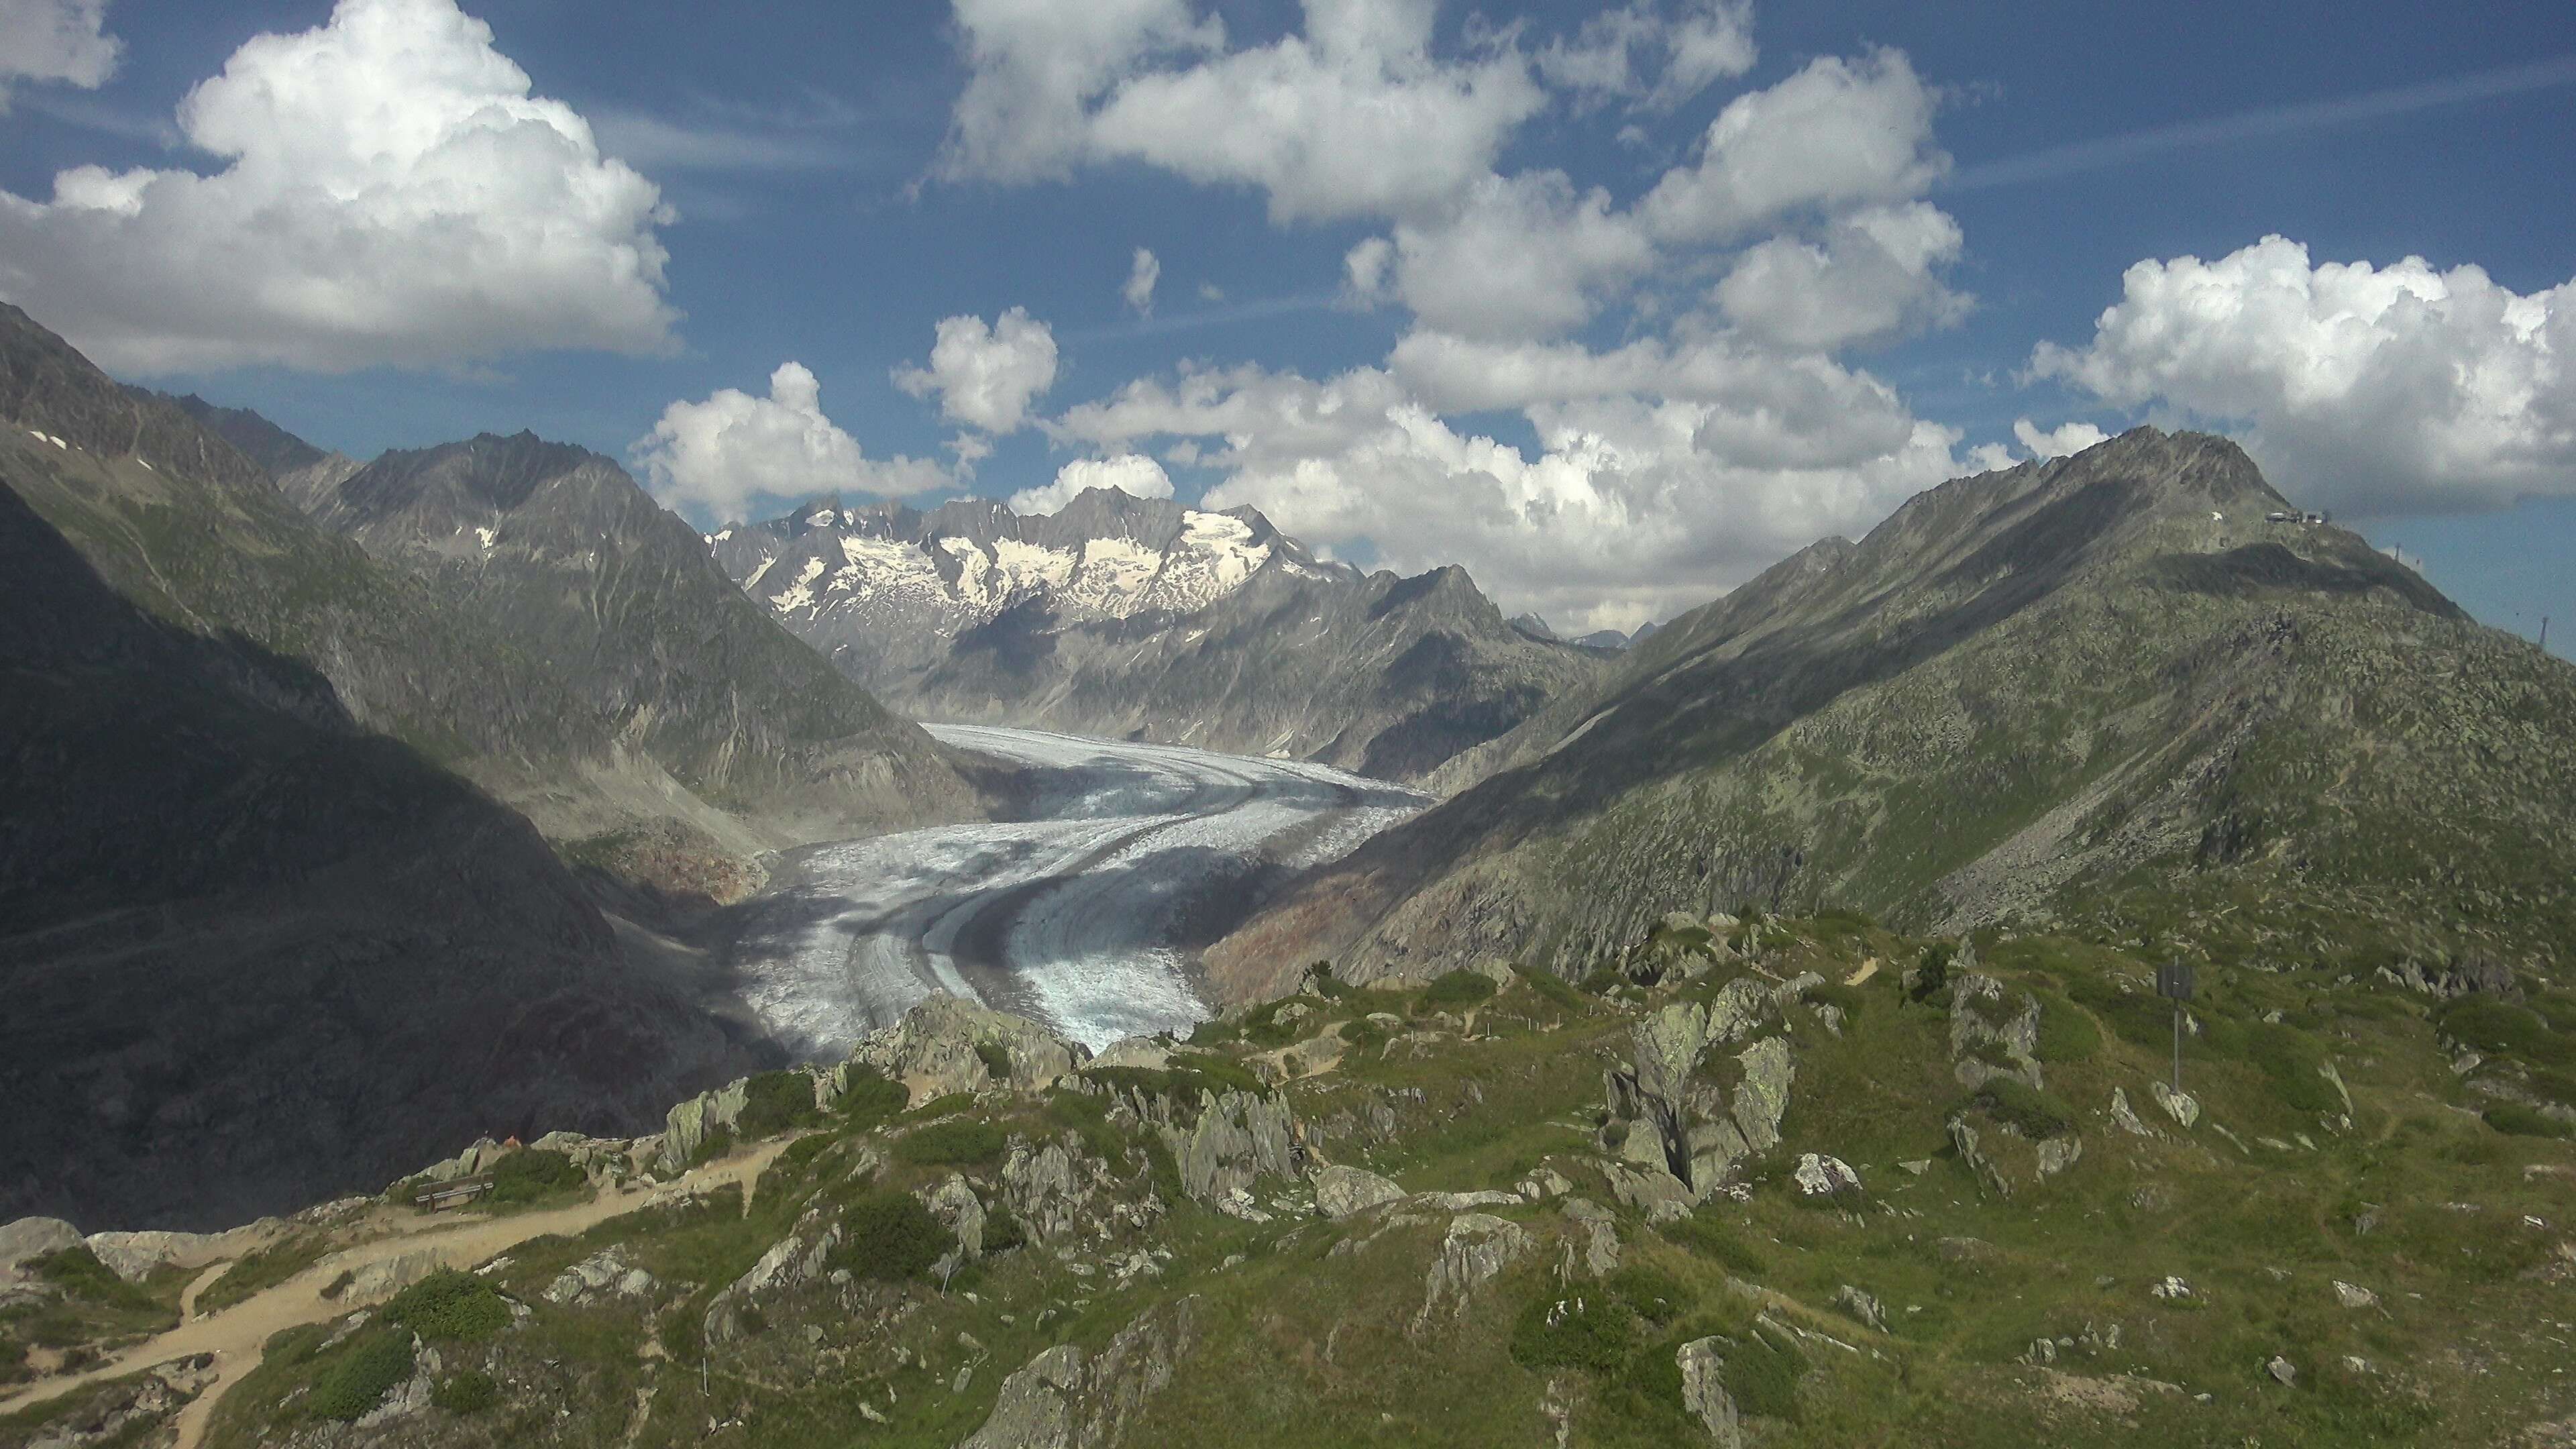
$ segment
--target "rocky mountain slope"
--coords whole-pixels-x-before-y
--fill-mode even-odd
[[[614,619],[585,634],[546,633],[533,595],[511,628],[466,606],[433,572],[390,567],[306,517],[254,461],[170,403],[123,389],[16,308],[0,308],[0,467],[25,568],[6,583],[26,620],[0,661],[14,689],[0,755],[16,784],[0,835],[0,965],[17,1000],[6,1072],[33,1107],[0,1141],[0,1210],[44,1207],[125,1221],[195,1222],[380,1180],[391,1165],[531,1113],[618,1123],[753,1057],[697,1000],[720,986],[646,927],[664,910],[736,897],[758,880],[752,854],[812,829],[852,835],[897,819],[977,807],[945,751],[888,717],[741,599],[676,522],[650,543],[591,546],[678,604],[590,581]],[[598,677],[621,667],[648,682],[620,700]],[[654,754],[660,747],[726,805],[701,798]],[[36,603],[39,578],[81,607]],[[763,758],[728,768],[726,742]]]
[[[166,1444],[360,1446],[883,1444],[1018,1449],[1194,1444],[1750,1446],[2554,1443],[2576,1422],[2560,1327],[2576,1270],[2564,1199],[2576,1168],[2567,1122],[2522,1101],[2576,1021],[2576,1000],[2527,972],[2448,980],[2212,967],[2192,1008],[2180,1093],[2167,1083],[2170,1018],[2149,984],[2158,956],[2057,935],[1904,936],[1845,912],[1805,919],[1674,916],[1625,947],[1585,986],[1496,966],[1401,989],[1357,988],[1310,970],[1293,996],[1204,1025],[1189,1043],[1130,1039],[1096,1057],[1017,1020],[936,997],[826,1070],[766,1073],[678,1104],[652,1136],[485,1142],[388,1190],[214,1238],[89,1236],[60,1221],[0,1229],[0,1449]],[[407,1204],[432,1185],[489,1187],[473,1210],[432,1216]],[[2512,1039],[2462,1074],[2464,1044]]]
[[[2467,617],[2419,578],[2344,530],[2266,518],[2289,510],[2237,447],[2219,438],[2140,429],[2073,457],[1955,481],[1915,498],[1858,545],[1829,538],[1651,636],[1611,676],[1448,765],[1436,783],[1465,793],[1326,870],[1209,956],[1221,988],[1249,998],[1279,988],[1305,959],[1331,953],[1361,976],[1424,973],[1498,954],[1578,977],[1671,909],[1852,904],[1917,928],[2088,919],[2119,940],[2147,936],[2229,959],[2336,958],[2360,967],[2486,955],[2538,963],[2576,939],[2576,737],[2576,670]],[[2374,926],[2316,924],[2329,905]]]
[[[19,410],[0,445],[0,812],[0,1085],[15,1106],[0,1122],[0,1214],[67,1212],[112,1225],[216,1226],[371,1182],[475,1132],[536,1122],[631,1123],[669,1096],[753,1060],[676,988],[631,971],[602,916],[528,823],[402,742],[360,727],[344,697],[312,666],[237,633],[193,630],[139,610],[20,498],[28,479],[111,475],[142,491],[176,463],[78,452],[64,435],[25,426]]]
[[[951,756],[908,721],[894,717],[735,590],[688,526],[653,502],[619,466],[593,453],[521,434],[388,454],[305,497],[313,519],[431,586],[459,619],[536,661],[614,731],[619,746],[648,756],[706,802],[760,818],[789,840],[815,839],[974,814],[977,803]]]
[[[1552,697],[1594,677],[1603,655],[1513,630],[1459,569],[1404,579],[1323,561],[1248,508],[1219,513],[1092,488],[1054,515],[1023,517],[990,500],[957,500],[927,514],[890,503],[852,509],[827,500],[765,525],[731,525],[707,541],[727,573],[845,671],[901,709],[929,718],[1019,725],[1306,759],[1389,779],[1418,780],[1460,750],[1504,733]]]

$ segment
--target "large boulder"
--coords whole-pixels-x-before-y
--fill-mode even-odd
[[[71,1223],[55,1218],[31,1217],[16,1220],[0,1227],[0,1289],[26,1282],[25,1261],[81,1244],[84,1238]]]
[[[1426,1280],[1426,1301],[1410,1326],[1416,1337],[1443,1320],[1463,1316],[1474,1291],[1494,1278],[1536,1245],[1529,1231],[1511,1221],[1480,1212],[1466,1212],[1453,1217]]]
[[[704,1317],[704,1338],[709,1345],[722,1344],[744,1337],[750,1324],[745,1313],[759,1298],[805,1284],[821,1276],[829,1255],[841,1242],[841,1228],[820,1210],[808,1210],[790,1235],[771,1246],[749,1271],[714,1295]]]
[[[1613,1116],[1626,1124],[1616,1155],[1643,1172],[1667,1172],[1696,1198],[1704,1198],[1739,1159],[1777,1145],[1779,1123],[1786,1110],[1792,1066],[1787,1044],[1775,1037],[1755,1042],[1737,1057],[1733,1095],[1704,1067],[1713,1050],[1743,1040],[1821,978],[1809,977],[1776,986],[1749,976],[1727,982],[1708,1003],[1678,1003],[1647,1014],[1631,1028],[1631,1064],[1605,1072],[1605,1089]]]
[[[852,1048],[847,1063],[870,1068],[907,1086],[916,1105],[940,1096],[1001,1086],[1038,1090],[1074,1072],[1092,1059],[1085,1046],[1059,1038],[1032,1022],[935,991],[894,1024],[869,1035]]]
[[[665,1172],[678,1172],[690,1167],[707,1141],[719,1131],[730,1131],[738,1122],[748,1100],[748,1079],[742,1079],[675,1105],[668,1112],[658,1161]]]
[[[2042,1087],[2042,1073],[2036,1054],[2041,1005],[2035,996],[2024,991],[2015,1003],[1999,979],[1979,972],[1953,976],[1954,992],[1950,1015],[1950,1046],[1955,1075],[1960,1084],[1973,1090],[1998,1077],[2013,1077],[2036,1091]]]
[[[1196,1346],[1206,1314],[1204,1301],[1193,1295],[1140,1315],[1095,1355],[1069,1343],[1043,1351],[1004,1381],[991,1416],[959,1449],[1103,1449],[1117,1442],[1150,1399],[1170,1384],[1182,1359]]]
[[[1675,1355],[1681,1373],[1684,1407],[1703,1424],[1712,1442],[1722,1449],[1740,1449],[1744,1443],[1738,1407],[1724,1384],[1724,1339],[1703,1338],[1683,1344]]]
[[[1364,1169],[1334,1164],[1318,1164],[1309,1171],[1309,1179],[1314,1191],[1316,1213],[1325,1219],[1339,1220],[1405,1196],[1404,1190],[1389,1179]]]

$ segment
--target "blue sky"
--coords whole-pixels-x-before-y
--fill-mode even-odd
[[[2246,439],[2279,485],[2405,552],[2489,623],[2576,638],[2576,148],[2576,8],[2277,4],[2147,24],[2137,6],[1635,3],[1622,7],[1175,0],[725,7],[520,0],[245,4],[0,0],[0,24],[50,27],[0,66],[0,290],[126,376],[258,409],[316,442],[357,454],[524,426],[617,456],[701,524],[824,488],[912,497],[1031,495],[1089,480],[1255,506],[1345,557],[1406,568],[1460,559],[1509,607],[1621,628],[1701,601],[1823,532],[1859,533],[1922,485],[2141,421],[2212,426]],[[1122,295],[1142,247],[1154,254],[1150,314]],[[1350,121],[1374,107],[1412,110],[1386,130]],[[497,141],[479,130],[496,102],[518,123]]]

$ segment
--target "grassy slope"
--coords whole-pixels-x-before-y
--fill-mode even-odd
[[[1926,943],[1836,915],[1762,927],[1764,969],[1840,979],[1875,957],[1874,977],[1824,994],[1847,1012],[1839,1038],[1803,1006],[1789,1015],[1798,1073],[1782,1149],[1752,1164],[1748,1201],[1721,1198],[1662,1230],[1621,1212],[1627,1276],[1606,1286],[1554,1277],[1567,1222],[1553,1204],[1492,1207],[1541,1239],[1457,1324],[1411,1333],[1441,1222],[1322,1224],[1294,1211],[1251,1225],[1186,1205],[1063,1260],[1047,1245],[1001,1254],[953,1284],[803,1288],[762,1301],[759,1332],[708,1353],[695,1334],[709,1298],[807,1213],[946,1174],[896,1153],[873,1182],[849,1173],[858,1146],[918,1130],[919,1115],[859,1134],[829,1130],[773,1167],[747,1218],[731,1196],[525,1247],[490,1279],[534,1308],[529,1324],[463,1350],[500,1383],[499,1404],[464,1416],[436,1409],[348,1443],[623,1443],[640,1388],[654,1393],[641,1441],[743,1444],[951,1444],[981,1422],[1008,1370],[1055,1341],[1098,1345],[1155,1303],[1200,1294],[1209,1331],[1126,1442],[1203,1442],[1214,1425],[1242,1444],[1547,1444],[1558,1411],[1583,1445],[1687,1443],[1670,1353],[1686,1338],[1725,1336],[1756,1444],[1942,1444],[2497,1442],[2576,1410],[2557,1325],[2576,1264],[2563,1210],[2576,1147],[2494,1130],[2436,1038],[2460,1008],[2313,969],[2210,968],[2183,1070],[2206,1115],[2187,1132],[2156,1110],[2147,1085],[2167,1071],[2168,1020],[2140,955],[2057,936],[1984,937],[1984,967],[2044,1001],[2045,1096],[2075,1121],[2085,1153],[2064,1176],[1993,1198],[1950,1147],[1944,1122],[1970,1095],[1951,1078],[1944,1005],[1905,999],[1899,971]],[[1640,1008],[1709,994],[1724,966],[1695,985],[1594,995],[1520,983],[1483,1009],[1471,1040],[1408,992],[1302,1002],[1333,1021],[1394,1007],[1418,1028],[1287,1089],[1325,1155],[1378,1168],[1414,1189],[1501,1187],[1552,1164],[1598,1202],[1612,1201],[1588,1161],[1603,1064]],[[222,1408],[215,1443],[249,1443],[335,1362],[314,1332],[287,1344]],[[1021,1137],[1070,1133],[1126,1161],[1114,1198],[1141,1204],[1155,1169],[1140,1145],[1063,1097],[969,1107]],[[537,1296],[556,1271],[613,1241],[669,1285],[656,1304],[558,1309]],[[1864,1198],[1813,1207],[1786,1180],[1802,1151],[1840,1155],[1863,1174]],[[1261,1016],[1204,1033],[1217,1051],[1250,1056],[1282,1036]],[[1162,1274],[1115,1284],[1108,1260],[1148,1245],[1174,1254]],[[1879,1335],[1833,1305],[1844,1283],[1877,1295],[1892,1321]],[[2115,1087],[2158,1132],[2135,1138],[2108,1120]],[[1583,1342],[1543,1325],[1550,1304],[1581,1299]],[[2333,1062],[2354,1098],[2350,1117],[2313,1067]],[[2378,1307],[2340,1307],[2337,1280],[2375,1291]],[[2149,1295],[2167,1274],[2193,1285],[2188,1301]],[[2277,1353],[2299,1371],[2288,1388],[2263,1371]],[[2053,1366],[2027,1361],[2041,1337],[2060,1343]],[[990,1161],[963,1170],[989,1189]]]

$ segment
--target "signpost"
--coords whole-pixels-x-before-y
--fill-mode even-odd
[[[2157,976],[2157,993],[2174,1002],[2173,1067],[2173,1091],[2181,1093],[2180,1066],[2184,1008],[2182,1004],[2193,998],[2196,982],[2195,969],[2188,963],[2172,962],[2159,966]]]

